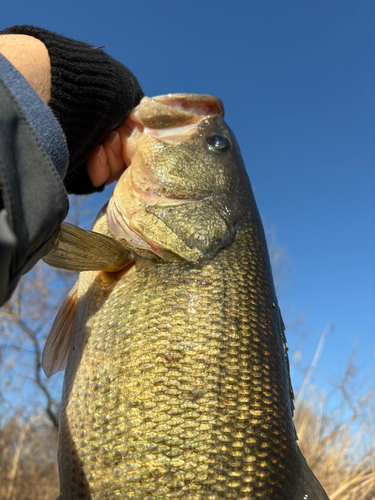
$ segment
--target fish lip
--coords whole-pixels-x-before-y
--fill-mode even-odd
[[[151,98],[145,96],[135,108],[130,112],[129,118],[138,125],[143,126],[143,124],[139,116],[139,111],[144,103],[151,99],[167,106],[177,108],[197,115],[196,121],[198,121],[203,117],[218,115],[224,118],[224,106],[222,100],[215,96],[207,94],[176,93],[178,94],[170,94],[155,96]]]
[[[215,96],[207,94],[178,93],[177,93],[173,94],[170,94],[155,96],[152,99],[172,107],[181,107],[182,109],[186,109],[191,110],[192,104],[196,103],[197,104],[199,103],[201,108],[209,109],[211,111],[205,114],[204,112],[205,116],[218,114],[224,118],[224,107],[223,103],[221,99]]]

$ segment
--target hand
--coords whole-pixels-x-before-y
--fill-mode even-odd
[[[0,35],[0,53],[8,59],[13,65],[24,77],[48,106],[51,94],[51,71],[49,54],[44,44],[39,40],[31,36],[30,35]],[[119,134],[113,130],[107,135],[102,144],[96,147],[90,156],[86,164],[89,177],[93,185],[98,187],[105,183],[108,184],[114,181],[123,172],[126,167],[125,163],[122,157],[122,148]]]
[[[127,140],[133,131],[135,125],[129,117],[116,131],[112,131],[108,134],[100,145],[95,148],[88,159],[86,165],[87,171],[93,186],[98,187],[104,184],[108,185],[118,179],[130,163],[131,157],[131,153],[127,144]]]
[[[126,167],[122,154],[122,147],[119,133],[115,131],[111,131],[105,138],[101,144],[94,149],[87,161],[86,166],[89,177],[94,187],[98,187],[104,184],[108,185],[117,179],[122,173]]]

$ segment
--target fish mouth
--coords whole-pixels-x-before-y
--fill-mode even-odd
[[[138,106],[133,109],[123,125],[118,130],[121,137],[125,164],[129,167],[137,148],[137,141],[140,135],[152,137],[167,144],[177,144],[189,140],[193,135],[198,133],[197,127],[199,122],[206,117],[218,115],[224,118],[224,107],[222,102],[218,97],[210,95],[188,94],[170,94],[157,96],[152,98],[144,97]]]
[[[217,97],[210,95],[184,94],[168,94],[151,98],[147,97],[143,98],[138,106],[132,110],[129,116],[129,125],[137,129],[139,133],[153,137],[168,144],[173,144],[183,142],[189,139],[193,135],[197,133],[197,124],[205,117],[217,115],[224,117],[224,107],[222,101]]]
[[[142,124],[143,126],[148,127],[154,123],[159,126],[154,128],[168,128],[168,126],[173,126],[197,122],[203,117],[217,115],[224,117],[224,107],[222,102],[218,97],[210,95],[184,94],[170,94],[157,96],[152,98],[144,97],[138,106],[133,109],[129,116],[135,121]]]

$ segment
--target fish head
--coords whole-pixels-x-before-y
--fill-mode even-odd
[[[107,209],[108,229],[118,238],[125,238],[133,248],[148,250],[165,260],[184,259],[190,262],[197,262],[214,256],[219,251],[232,243],[236,234],[236,226],[243,210],[240,193],[247,178],[239,148],[234,135],[223,119],[224,112],[221,101],[217,97],[186,94],[172,94],[153,98],[145,97],[137,108],[132,111],[128,122],[130,133],[126,143],[126,161],[129,166],[117,183]]]

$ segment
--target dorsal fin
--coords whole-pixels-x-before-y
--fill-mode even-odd
[[[45,345],[42,357],[42,363],[43,369],[47,377],[49,377],[57,372],[65,369],[68,355],[74,332],[75,319],[77,306],[77,302],[78,280],[66,297],[55,319]]]

